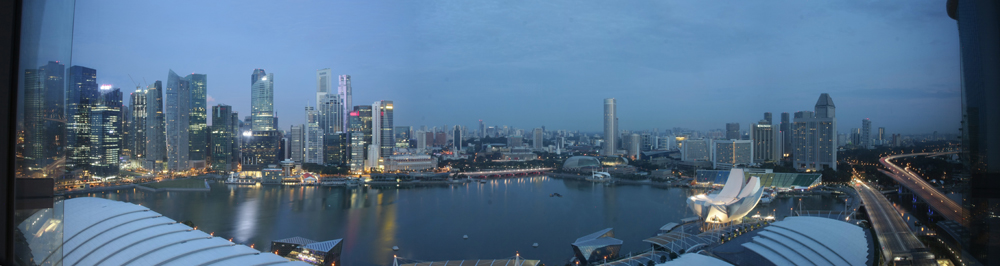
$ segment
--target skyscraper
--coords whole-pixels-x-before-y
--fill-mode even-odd
[[[199,169],[207,168],[206,161],[207,157],[210,153],[208,145],[209,131],[207,124],[207,75],[203,74],[196,74],[192,73],[184,78],[188,83],[190,88],[190,94],[189,135],[188,139],[189,143],[189,159],[192,167]]]
[[[241,163],[240,159],[242,158],[243,134],[244,134],[241,129],[244,128],[243,121],[239,119],[239,115],[238,112],[233,111],[231,115],[232,115],[230,120],[233,134],[231,152],[232,156],[230,162],[233,166],[233,170]]]
[[[338,78],[338,95],[340,100],[341,100],[340,104],[342,109],[340,112],[342,118],[338,119],[342,124],[337,132],[344,131],[349,125],[349,112],[352,111],[352,94],[351,79],[350,75],[339,75]]]
[[[869,149],[873,148],[872,142],[871,131],[871,123],[870,119],[866,118],[862,120],[861,139],[861,146],[867,149]]]
[[[104,178],[117,176],[119,171],[119,161],[121,138],[121,120],[122,94],[119,88],[113,89],[109,86],[101,86],[101,96],[96,105],[91,108],[90,117],[91,140],[90,155],[90,167],[91,171],[94,176]]]
[[[350,168],[352,173],[359,173],[364,171],[367,165],[368,151],[369,146],[372,140],[372,106],[365,105],[355,106],[352,112],[350,112],[349,143],[349,160]]]
[[[826,166],[836,171],[837,163],[836,125],[835,106],[831,97],[826,93],[822,93],[815,106],[815,112],[802,111],[795,113],[795,120],[793,126],[793,165],[796,169],[805,170],[822,171]]]
[[[53,177],[60,175],[65,168],[61,165],[52,165],[53,163],[62,164],[66,154],[65,146],[66,126],[66,113],[64,96],[66,92],[65,87],[65,66],[57,62],[51,61],[37,69],[25,69],[25,105],[24,109],[25,119],[25,162],[30,169],[35,170],[50,169],[54,171],[42,173],[43,175]]]
[[[781,133],[765,119],[757,123],[751,124],[751,139],[753,143],[753,150],[754,162],[759,163],[777,161],[781,159]]]
[[[616,98],[608,98],[604,100],[604,147],[601,153],[604,156],[614,156],[617,151],[618,121],[616,113]]]
[[[393,101],[382,100],[372,104],[372,143],[369,149],[369,156],[368,158],[369,168],[377,168],[381,171],[382,165],[381,160],[388,156],[393,155],[393,149],[395,142],[393,132]]]
[[[1000,212],[1000,192],[1000,150],[1000,111],[997,104],[1000,100],[1000,75],[996,74],[1000,68],[1000,55],[996,51],[1000,44],[996,31],[1000,24],[1000,12],[995,1],[952,0],[947,2],[948,15],[957,21],[960,44],[962,101],[962,147],[960,155],[962,159],[965,172],[969,174],[969,183],[966,187],[964,205],[970,209],[966,221],[972,239],[967,243],[959,243],[984,265],[1000,265],[1000,218],[995,214]]]
[[[541,150],[544,148],[543,131],[541,128],[535,128],[533,132],[533,148],[536,150]]]
[[[146,125],[147,115],[147,98],[146,91],[140,87],[137,86],[136,91],[130,94],[130,106],[129,110],[132,114],[129,128],[130,140],[126,145],[131,146],[131,159],[140,164],[143,164],[146,156],[146,136],[145,132],[147,131]]]
[[[168,74],[168,78],[166,90],[166,100],[165,111],[167,144],[166,148],[168,162],[167,169],[173,171],[183,171],[188,170],[192,167],[190,163],[190,130],[191,90],[189,81],[180,77],[174,72],[171,69]]]
[[[147,87],[146,94],[147,105],[146,108],[146,141],[145,145],[146,149],[146,157],[144,161],[144,168],[151,171],[158,172],[164,170],[164,164],[167,160],[165,129],[165,116],[163,108],[163,95],[162,82],[158,80],[151,84]]]
[[[764,119],[767,123],[769,125],[773,125],[772,113],[770,112],[765,112],[764,115]]]
[[[303,125],[292,125],[290,130],[289,143],[290,155],[292,160],[296,162],[303,162],[304,156],[305,145],[304,144],[304,134]]]
[[[273,103],[274,83],[273,73],[267,73],[262,69],[255,69],[251,75],[251,111],[250,132],[245,132],[242,140],[241,161],[242,165],[263,168],[270,164],[277,164],[283,156],[282,152],[281,141],[283,137],[281,132],[277,130],[277,117],[273,110]]]
[[[90,163],[90,150],[91,146],[90,113],[91,109],[99,102],[99,95],[98,86],[96,80],[96,70],[80,66],[71,66],[69,72],[70,76],[69,87],[67,92],[68,98],[66,101],[67,131],[66,129],[67,153],[66,167],[73,169],[87,169]]]
[[[479,131],[478,129],[479,138],[483,138],[486,136],[485,131],[485,126],[481,118],[479,121]]]
[[[733,139],[737,140],[741,139],[740,132],[740,127],[739,123],[726,123],[726,139],[728,139],[733,140]]]
[[[218,173],[226,173],[234,170],[233,165],[233,146],[235,135],[233,124],[233,119],[232,106],[220,104],[212,107],[211,148],[211,156],[212,162],[211,169]]]
[[[318,116],[317,121],[319,128],[323,130],[327,134],[333,134],[344,131],[343,115],[343,101],[338,94],[325,94],[321,98],[317,107],[317,112]]]
[[[791,129],[790,116],[786,111],[781,114],[781,122],[780,129],[782,153],[782,157],[791,156],[792,152],[792,133]]]
[[[268,74],[262,69],[255,69],[252,75],[252,79],[251,90],[251,110],[252,124],[251,126],[253,131],[265,131],[276,130],[274,121],[273,102],[273,73]]]
[[[453,147],[454,145],[453,151],[456,154],[458,154],[462,148],[464,143],[463,142],[463,137],[460,126],[456,125],[453,130]]]
[[[324,163],[324,132],[315,121],[304,125],[302,143],[304,147],[303,152],[303,163],[313,163],[323,165]],[[336,134],[331,134],[330,137],[336,137]]]
[[[317,82],[316,97],[317,101],[316,106],[319,107],[321,101],[325,95],[330,94],[332,87],[332,72],[328,67],[323,69],[317,70],[316,77],[317,75]]]

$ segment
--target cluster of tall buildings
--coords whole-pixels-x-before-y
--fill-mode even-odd
[[[394,155],[397,144],[393,120],[394,106],[392,101],[382,100],[369,105],[352,105],[351,75],[341,75],[334,77],[330,69],[317,70],[316,106],[305,106],[306,124],[291,126],[289,141],[290,159],[296,162],[326,165],[338,165],[348,167],[352,173],[384,170],[387,157]],[[333,90],[336,79],[336,91]]]
[[[167,169],[181,171],[193,168],[204,168],[208,155],[208,135],[206,105],[207,75],[193,74],[182,77],[169,70],[165,100],[162,81],[156,81],[144,89],[140,87],[129,95],[130,102],[126,107],[121,89],[97,84],[97,70],[82,66],[66,67],[58,62],[50,62],[43,67],[25,70],[25,97],[23,136],[24,158],[21,170],[29,174],[56,177],[69,173],[73,176],[105,178],[117,177],[121,168],[140,167],[155,171]]]
[[[831,97],[827,93],[822,93],[816,103],[813,111],[802,111],[794,113],[794,118],[787,113],[782,113],[780,122],[775,122],[771,112],[764,113],[763,119],[750,125],[749,134],[743,134],[739,123],[727,123],[724,131],[712,131],[700,136],[696,133],[662,137],[656,129],[653,133],[645,132],[640,134],[619,131],[616,113],[616,100],[612,98],[604,99],[604,137],[600,152],[602,156],[617,156],[622,154],[637,160],[643,151],[676,149],[680,151],[680,160],[688,162],[710,162],[713,168],[729,168],[739,165],[746,165],[771,162],[778,162],[790,157],[794,167],[800,170],[818,171],[828,167],[836,170],[837,137],[835,107]]]

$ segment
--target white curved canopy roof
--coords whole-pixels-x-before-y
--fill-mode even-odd
[[[776,265],[865,265],[867,260],[868,246],[863,229],[852,224],[828,218],[803,216],[790,217],[766,227],[750,242],[741,245],[769,260]]]
[[[732,264],[716,258],[709,256],[699,254],[695,253],[689,253],[680,256],[676,259],[660,264],[655,264],[658,266],[673,266],[690,265],[713,266],[731,266]]]
[[[309,265],[299,261],[290,261],[274,254],[262,252],[243,245],[238,245],[219,237],[215,237],[177,222],[139,205],[98,198],[85,197],[65,200],[61,202],[64,208],[63,254],[62,265],[70,266],[75,265],[263,265]]]

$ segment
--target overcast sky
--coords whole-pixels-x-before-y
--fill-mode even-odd
[[[945,1],[581,1],[490,1],[116,1],[77,0],[72,64],[96,68],[99,83],[120,86],[127,95],[136,88],[127,75],[144,84],[166,79],[168,71],[208,74],[208,105],[229,104],[243,116],[249,115],[251,70],[259,67],[275,75],[275,106],[282,130],[305,121],[303,107],[315,103],[316,70],[324,68],[352,76],[355,106],[385,99],[395,101],[395,125],[475,125],[480,118],[488,125],[593,131],[602,130],[603,98],[617,97],[620,130],[684,127],[701,130],[723,128],[726,122],[739,122],[745,130],[765,112],[779,113],[811,110],[821,92],[830,93],[837,107],[838,131],[847,132],[869,117],[875,127],[886,127],[889,133],[956,133],[960,125],[959,49],[956,23],[946,15]]]

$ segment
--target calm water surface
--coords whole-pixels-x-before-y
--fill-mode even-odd
[[[525,177],[447,186],[430,186],[411,188],[378,188],[239,186],[211,183],[211,192],[164,192],[156,193],[134,190],[77,195],[99,197],[140,204],[178,221],[190,220],[201,230],[267,251],[271,240],[299,236],[319,241],[344,238],[342,263],[346,265],[390,265],[394,253],[401,257],[422,260],[493,259],[512,257],[517,251],[525,258],[541,260],[548,265],[563,265],[572,255],[570,244],[578,237],[613,226],[617,238],[624,240],[623,253],[648,249],[650,245],[641,241],[651,236],[663,225],[693,215],[685,206],[685,199],[697,191],[690,189],[627,185],[607,186],[586,181],[556,179],[545,177]],[[804,209],[843,209],[843,201],[825,196],[810,196],[801,198],[778,198],[768,206],[761,206],[752,213],[786,215],[801,202]],[[392,252],[391,246],[399,246],[400,251]],[[549,197],[557,192],[563,197]],[[539,248],[531,247],[537,241]]]

